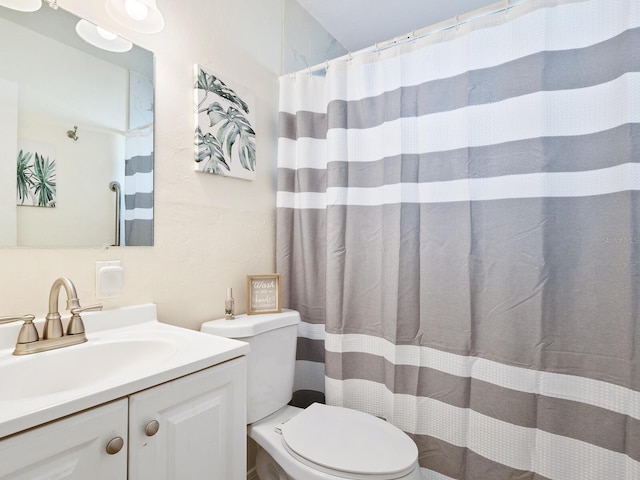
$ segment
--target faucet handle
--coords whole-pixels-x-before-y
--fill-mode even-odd
[[[102,310],[103,306],[101,304],[97,304],[86,307],[72,308],[70,311],[72,315],[69,321],[67,328],[66,335],[83,334],[85,331],[84,324],[80,315],[80,313],[87,311],[95,311]]]
[[[9,316],[4,316],[0,317],[0,324],[22,321],[24,322],[17,339],[17,344],[22,344],[35,342],[39,340],[39,336],[36,328],[33,322],[35,315],[31,314],[25,314],[27,315]]]
[[[16,315],[4,316],[0,316],[0,324],[10,323],[20,321],[27,322],[31,322],[35,319],[35,315],[31,314],[28,314],[24,315]]]
[[[102,304],[97,304],[86,307],[72,308],[70,311],[72,315],[78,315],[86,311],[97,311],[102,310],[103,306]]]

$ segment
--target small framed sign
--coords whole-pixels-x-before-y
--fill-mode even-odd
[[[281,312],[280,294],[280,274],[276,274],[251,275],[247,275],[247,315],[266,313],[277,313]]]

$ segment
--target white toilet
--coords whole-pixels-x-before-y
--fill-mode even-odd
[[[286,405],[292,398],[299,313],[290,309],[277,314],[241,315],[232,320],[221,319],[204,323],[201,328],[203,332],[248,342],[250,346],[248,361],[247,410],[248,434],[259,446],[256,467],[260,480],[421,480],[417,447],[410,437],[396,427],[374,416],[355,410],[315,403],[304,409]]]

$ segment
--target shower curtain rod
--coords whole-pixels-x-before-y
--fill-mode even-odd
[[[330,63],[347,60],[351,60],[354,56],[388,49],[415,40],[420,39],[438,32],[457,27],[474,19],[489,16],[498,13],[507,11],[512,8],[529,0],[502,0],[497,2],[461,15],[456,16],[438,23],[405,34],[386,41],[380,42],[355,52],[351,52],[331,60],[327,60],[322,63],[302,69],[296,72],[287,75],[293,75],[306,72],[310,74],[319,71],[325,70],[329,67]]]

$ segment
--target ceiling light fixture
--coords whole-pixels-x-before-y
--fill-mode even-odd
[[[96,26],[96,31],[100,37],[104,38],[105,40],[110,41],[114,40],[119,37],[115,34],[99,26]]]
[[[0,5],[11,9],[20,11],[25,12],[32,12],[36,11],[41,8],[42,4],[42,0],[0,0]]]
[[[149,12],[149,8],[143,3],[137,0],[124,0],[124,7],[127,14],[132,18],[137,21],[142,21],[147,18]]]
[[[76,25],[76,31],[79,36],[88,43],[98,48],[112,52],[121,53],[129,51],[132,47],[132,43],[110,32],[83,19],[81,19]]]
[[[156,4],[156,0],[107,0],[105,6],[107,13],[117,22],[121,25],[131,30],[142,33],[155,33],[159,32],[163,29],[165,24],[164,19]]]

